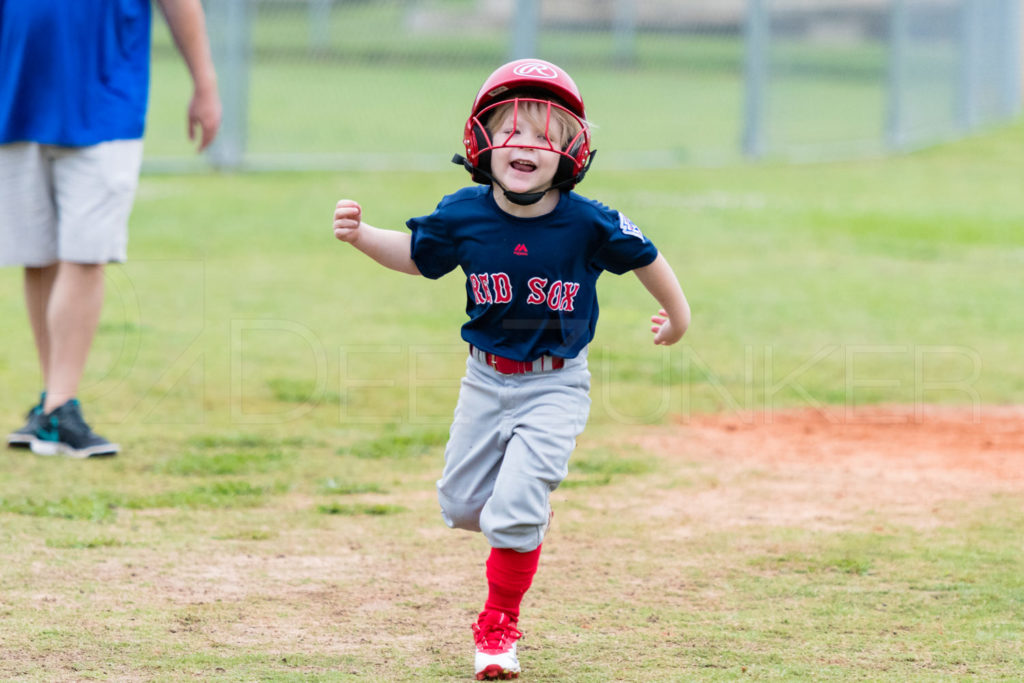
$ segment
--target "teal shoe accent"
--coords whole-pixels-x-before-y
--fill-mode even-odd
[[[59,431],[55,429],[47,430],[48,429],[38,428],[35,433],[37,438],[41,440],[56,442],[60,439]]]

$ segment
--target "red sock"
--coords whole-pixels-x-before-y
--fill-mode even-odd
[[[489,589],[485,610],[504,612],[514,622],[518,621],[520,603],[531,584],[538,567],[541,545],[534,550],[524,553],[510,549],[492,548],[486,564],[486,573]]]

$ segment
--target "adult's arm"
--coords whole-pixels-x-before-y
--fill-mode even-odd
[[[204,150],[214,139],[221,123],[222,108],[217,86],[217,80],[207,35],[205,18],[200,0],[157,0],[178,50],[182,57],[190,74],[193,84],[193,93],[188,106],[188,135],[190,140],[196,140],[196,127],[200,131],[198,151]]]

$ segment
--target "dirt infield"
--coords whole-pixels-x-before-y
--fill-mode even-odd
[[[842,412],[803,410],[771,413],[697,416],[677,419],[678,426],[637,438],[641,446],[650,452],[692,458],[695,468],[714,478],[718,484],[696,492],[694,496],[666,495],[657,514],[683,514],[694,520],[714,520],[714,524],[773,523],[822,528],[843,527],[848,520],[873,510],[892,523],[928,526],[934,523],[933,509],[938,503],[1024,490],[1024,406],[975,408],[885,406]]]

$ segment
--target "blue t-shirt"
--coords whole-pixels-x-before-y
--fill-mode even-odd
[[[472,186],[445,197],[432,214],[407,221],[412,233],[411,257],[424,277],[438,278],[460,266],[466,275],[467,313],[470,319],[462,327],[462,339],[482,350],[519,361],[532,361],[543,355],[574,358],[594,337],[598,315],[596,282],[603,270],[618,274],[651,264],[659,252],[630,220],[617,211],[572,192],[563,192],[554,211],[536,218],[517,218],[499,209],[489,186]]]
[[[151,18],[150,0],[0,0],[0,143],[31,141],[64,146],[84,146],[112,140],[142,138],[148,97]]]

